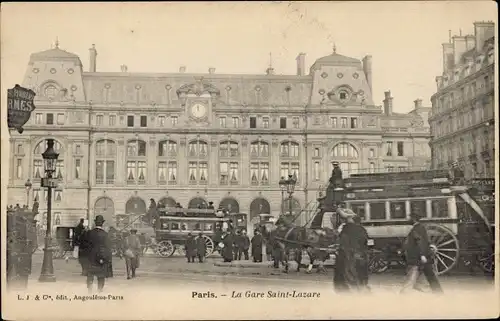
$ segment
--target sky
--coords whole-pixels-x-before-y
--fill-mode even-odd
[[[339,54],[361,59],[368,54],[373,56],[373,97],[376,105],[381,105],[385,91],[390,90],[394,99],[394,112],[409,112],[415,99],[422,98],[424,106],[430,106],[430,96],[436,91],[435,77],[442,72],[442,43],[448,41],[448,29],[455,34],[473,34],[473,21],[484,20],[496,21],[496,4],[490,1],[420,2],[339,2],[190,3],[2,3],[1,35],[2,81],[2,97],[7,88],[22,82],[31,53],[50,49],[58,38],[60,48],[79,55],[85,70],[88,70],[89,48],[95,43],[98,52],[97,71],[120,71],[120,65],[125,64],[130,72],[176,72],[181,65],[187,66],[187,72],[207,72],[209,67],[215,67],[217,73],[238,73],[263,74],[269,63],[269,53],[272,52],[272,61],[276,74],[296,74],[296,57],[299,52],[305,52],[307,71],[317,58],[331,54],[334,42]]]

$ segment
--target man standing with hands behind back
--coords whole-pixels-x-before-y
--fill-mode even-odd
[[[420,222],[421,216],[413,211],[410,215],[410,222],[414,224],[408,235],[405,244],[407,267],[408,265],[408,270],[405,282],[401,290],[401,294],[405,292],[410,288],[416,288],[416,284],[421,270],[422,271],[430,285],[432,292],[437,293],[442,293],[442,289],[433,267],[433,255],[431,250],[429,237],[425,226]]]

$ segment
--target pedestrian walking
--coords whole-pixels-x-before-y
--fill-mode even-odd
[[[102,215],[96,215],[94,222],[96,227],[87,233],[89,268],[87,278],[87,287],[90,293],[92,291],[93,281],[95,276],[97,279],[98,287],[98,291],[102,293],[105,283],[105,279],[113,276],[112,267],[112,259],[110,239],[107,232],[102,228],[105,221]]]
[[[188,263],[194,263],[194,262],[196,255],[196,242],[192,234],[190,233],[188,233],[188,237],[185,244],[185,251]]]
[[[233,240],[233,260],[238,260],[239,254],[241,250],[242,245],[241,242],[241,233],[238,229],[235,234]]]
[[[246,230],[242,230],[241,233],[240,238],[240,242],[238,256],[238,260],[241,260],[242,256],[242,254],[245,260],[249,260],[249,259],[250,240],[247,234]]]
[[[336,261],[334,273],[334,289],[339,292],[344,292],[352,290],[359,290],[357,291],[367,290],[367,275],[366,271],[367,267],[368,247],[367,248],[368,236],[366,230],[360,224],[356,224],[354,220],[356,214],[350,210],[341,208],[337,208],[337,213],[345,222],[342,227],[339,237],[339,249]]]
[[[434,269],[434,260],[427,231],[423,223],[420,221],[421,215],[417,213],[410,213],[410,221],[413,225],[405,241],[405,254],[407,266],[407,273],[405,281],[401,290],[401,293],[405,293],[410,289],[418,289],[416,285],[420,274],[422,271],[430,286],[433,293],[442,293],[442,289]]]
[[[198,259],[199,263],[202,263],[205,257],[207,248],[205,239],[202,232],[200,232],[197,239],[196,240],[196,252]]]
[[[78,259],[80,265],[82,270],[81,275],[85,276],[87,275],[88,263],[86,244],[81,244],[85,242],[85,237],[86,229],[84,225],[84,220],[82,217],[79,222],[73,231],[72,242],[73,240],[73,257]]]
[[[125,239],[124,245],[125,249],[125,258],[127,275],[127,279],[136,278],[136,270],[140,265],[140,254],[142,253],[142,249],[140,241],[137,235],[137,229],[131,229],[130,234]]]
[[[222,251],[222,255],[225,263],[226,262],[232,262],[233,258],[233,246],[234,240],[233,236],[231,232],[225,232],[225,233],[222,237],[222,244],[223,246]]]
[[[251,253],[253,258],[253,262],[262,262],[263,256],[263,238],[258,229],[254,231],[254,236],[252,237],[251,244]]]

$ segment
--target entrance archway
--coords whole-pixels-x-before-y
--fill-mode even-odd
[[[166,206],[164,207],[175,207],[177,203],[176,200],[171,197],[164,197],[158,201],[160,202],[158,203],[162,203]]]
[[[142,198],[138,197],[131,197],[127,202],[125,206],[125,216],[128,217],[124,220],[129,222],[124,224],[136,228],[143,227],[143,222],[138,218],[142,215],[145,215],[147,212],[147,206],[145,202]]]
[[[265,199],[260,197],[255,199],[254,199],[250,205],[250,220],[252,220],[257,217],[258,218],[260,213],[261,214],[270,214],[271,212],[270,205],[268,201]]]
[[[116,226],[114,216],[115,216],[114,203],[111,198],[107,197],[102,197],[98,199],[97,199],[94,206],[94,218],[98,215],[102,215],[105,221],[105,223],[109,226]],[[94,223],[90,222],[88,222],[92,225]]]
[[[202,209],[204,209],[208,208],[208,203],[204,198],[198,197],[194,197],[196,198],[191,199],[188,204],[188,208],[198,208],[199,205]]]
[[[239,213],[240,211],[239,204],[234,198],[230,197],[226,197],[220,202],[219,207],[226,209],[230,213]]]

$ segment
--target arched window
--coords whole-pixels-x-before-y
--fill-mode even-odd
[[[114,141],[105,139],[97,141],[95,147],[96,163],[95,172],[96,184],[114,184],[115,174],[116,150],[116,144]]]
[[[189,184],[194,185],[206,185],[208,181],[208,164],[206,160],[199,160],[204,159],[208,156],[208,145],[206,142],[199,140],[194,140],[189,143],[188,148],[188,155],[190,159],[188,166],[188,172]]]
[[[52,99],[56,97],[58,93],[58,91],[57,87],[52,84],[48,84],[50,85],[45,86],[44,91],[44,96],[50,99]]]
[[[145,184],[147,179],[146,154],[147,156],[146,147],[146,142],[141,140],[132,140],[127,142],[127,183],[132,185],[135,184]]]
[[[344,177],[348,177],[348,175],[358,173],[359,169],[359,154],[356,148],[352,144],[348,143],[339,143],[333,147],[330,156],[330,164],[334,161],[338,162],[341,169]],[[333,170],[333,165],[330,165],[330,170]]]
[[[238,157],[239,155],[239,146],[238,142],[232,141],[224,141],[220,143],[219,152],[219,156],[222,157]]]
[[[299,144],[295,142],[290,141],[286,141],[281,143],[280,148],[280,153],[281,157],[287,157],[298,158],[299,156]]]
[[[225,197],[219,204],[219,208],[221,208],[225,209],[230,213],[239,213],[239,204],[237,200],[231,197]]]
[[[135,228],[139,228],[144,227],[144,223],[139,217],[147,213],[147,207],[145,202],[142,198],[138,197],[131,197],[127,202],[125,206],[125,213],[128,217],[128,221],[131,227]]]
[[[265,158],[269,157],[269,145],[267,142],[261,141],[256,141],[251,143],[251,146],[250,155],[252,158],[265,157]]]
[[[157,180],[159,184],[164,185],[175,185],[177,181],[177,142],[170,140],[159,141],[158,156],[161,159],[158,161],[157,172]]]
[[[44,171],[44,165],[43,161],[42,154],[47,148],[47,140],[43,140],[36,145],[34,149],[33,162],[33,179],[39,179],[45,176]],[[55,151],[59,154],[58,159],[56,165],[56,171],[53,175],[54,178],[59,179],[64,179],[64,151],[62,147],[61,143],[56,140],[55,139],[54,146]]]
[[[188,150],[188,156],[191,157],[198,157],[203,158],[207,156],[208,154],[208,145],[205,141],[199,140],[194,140],[189,143]]]
[[[195,208],[207,209],[208,208],[208,204],[206,200],[204,198],[198,197],[194,197],[196,198],[191,199],[188,204],[188,208],[192,209]]]
[[[270,204],[269,203],[266,199],[260,197],[255,199],[251,202],[249,211],[250,213],[250,221],[252,221],[258,223],[259,221],[258,219],[260,214],[271,214]]]

